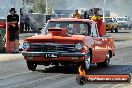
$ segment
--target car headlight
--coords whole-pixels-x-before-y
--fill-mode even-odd
[[[30,48],[30,44],[28,42],[24,42],[23,45],[23,49],[27,49]]]
[[[75,46],[75,49],[78,50],[82,50],[83,46],[81,43],[77,43]]]

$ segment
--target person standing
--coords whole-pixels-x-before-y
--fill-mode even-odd
[[[25,20],[25,31],[28,32],[30,31],[30,19],[28,15],[26,15]]]
[[[103,32],[106,30],[104,26],[102,29],[103,23],[101,17],[101,15],[100,17],[97,11],[94,11],[94,16],[92,16],[91,20],[95,21],[96,23],[97,21],[97,26],[99,34],[100,37],[102,33]]]
[[[16,52],[19,52],[19,45],[18,47],[19,43],[19,29],[18,25],[19,19],[19,15],[16,14],[15,8],[11,8],[9,11],[10,13],[11,14],[7,16],[8,32],[9,32],[9,41],[12,42],[13,42],[14,50],[12,51]]]
[[[91,20],[93,20],[97,22],[101,20],[102,20],[97,11],[94,11],[94,16],[92,16]]]
[[[82,16],[78,13],[78,9],[76,9],[74,15],[73,13],[73,18],[77,18],[80,19],[81,17]]]
[[[88,11],[85,11],[84,14],[84,19],[89,19],[89,15]]]
[[[19,14],[21,15],[20,18],[20,33],[23,33],[24,31],[24,27],[25,19],[23,14]]]

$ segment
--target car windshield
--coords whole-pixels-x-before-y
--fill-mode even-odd
[[[118,21],[127,21],[127,18],[117,18]]]
[[[105,18],[105,21],[108,22],[113,22],[111,18]]]
[[[69,34],[73,35],[74,34],[87,34],[87,36],[90,32],[90,29],[91,27],[89,23],[81,22],[76,22],[72,21],[74,22],[70,21],[52,21],[48,22],[45,28],[45,33],[46,31],[45,35],[46,34],[48,33],[48,29],[51,28],[66,28],[67,29]]]

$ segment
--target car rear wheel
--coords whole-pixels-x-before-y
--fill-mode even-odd
[[[27,65],[28,69],[34,71],[36,69],[37,65],[37,64],[32,61],[27,61]]]
[[[104,62],[97,63],[97,66],[100,67],[108,67],[110,63],[110,54],[108,53],[106,57]]]
[[[85,57],[83,63],[83,65],[82,65],[86,72],[87,70],[88,72],[90,65],[90,58],[91,60],[90,52],[88,52]]]

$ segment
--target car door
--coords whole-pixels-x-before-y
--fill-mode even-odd
[[[100,62],[103,61],[106,56],[106,49],[105,45],[106,47],[105,43],[105,39],[103,37],[99,37],[98,30],[97,29],[97,25],[95,24],[93,24],[91,30],[91,35],[94,41],[94,43],[92,47],[93,53],[92,51],[93,56],[93,60],[96,62]]]

